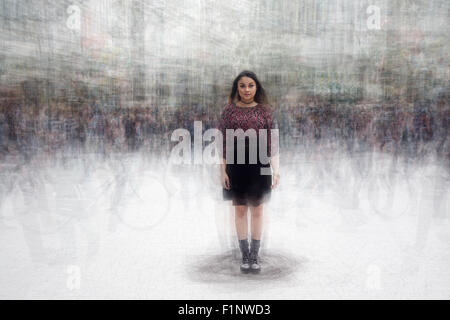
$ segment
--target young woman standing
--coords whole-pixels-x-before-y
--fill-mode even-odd
[[[235,224],[240,248],[242,255],[242,262],[240,266],[242,272],[260,272],[261,268],[258,257],[262,231],[263,215],[263,204],[270,199],[271,190],[277,187],[280,178],[279,169],[278,138],[275,146],[271,142],[272,129],[277,129],[277,123],[270,106],[264,89],[253,72],[249,71],[243,71],[234,80],[227,104],[222,112],[219,123],[219,127],[223,136],[223,149],[221,171],[221,178],[224,200],[231,200],[235,209]],[[245,137],[245,163],[237,162],[237,136],[234,137],[234,163],[227,163],[226,129],[241,129],[245,132],[249,129],[255,129],[257,138],[257,164],[249,162],[249,142]],[[266,153],[269,158],[269,163],[261,162],[259,149],[265,145],[260,143],[259,129],[266,129],[267,135],[267,149]],[[250,208],[251,215],[251,242],[249,247],[247,213]]]

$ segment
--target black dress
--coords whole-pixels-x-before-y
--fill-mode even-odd
[[[249,162],[249,140],[247,136],[245,139],[245,159],[244,163],[239,163],[236,150],[238,144],[236,136],[234,139],[234,163],[232,164],[228,161],[226,165],[226,172],[230,181],[230,190],[222,188],[223,196],[223,200],[232,200],[233,205],[244,205],[257,206],[268,201],[271,195],[272,177],[270,163],[261,161],[259,155],[255,164]],[[271,141],[271,133],[270,129],[277,129],[275,118],[269,106],[260,104],[253,107],[238,107],[233,103],[227,105],[223,111],[219,123],[219,128],[222,132],[223,140],[222,156],[225,158],[227,149],[226,146],[226,129],[242,129],[244,132],[249,129],[255,129],[257,140],[257,156],[259,154],[259,150],[262,146],[260,138],[258,134],[259,129],[267,129],[267,148],[266,153],[268,157],[276,154],[278,148],[273,148]]]

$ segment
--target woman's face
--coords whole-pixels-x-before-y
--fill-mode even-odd
[[[238,82],[238,91],[241,98],[241,101],[245,103],[251,103],[254,99],[255,93],[256,95],[256,90],[257,90],[255,81],[251,78],[247,77],[242,77]]]

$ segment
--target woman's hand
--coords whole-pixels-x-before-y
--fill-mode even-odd
[[[221,180],[223,188],[227,189],[228,191],[230,188],[230,183],[228,175],[224,172],[222,172],[221,175]]]
[[[274,189],[278,186],[280,177],[279,173],[274,173],[272,177],[272,189]]]

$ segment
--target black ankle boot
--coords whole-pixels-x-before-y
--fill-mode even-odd
[[[260,240],[258,240],[252,239],[251,244],[249,261],[250,265],[250,270],[255,273],[259,273],[261,269],[259,262],[258,251],[259,253],[260,244]]]
[[[249,262],[250,256],[248,240],[246,239],[243,240],[239,240],[239,245],[242,255],[242,262],[240,266],[240,270],[245,273],[250,271],[250,260]]]

